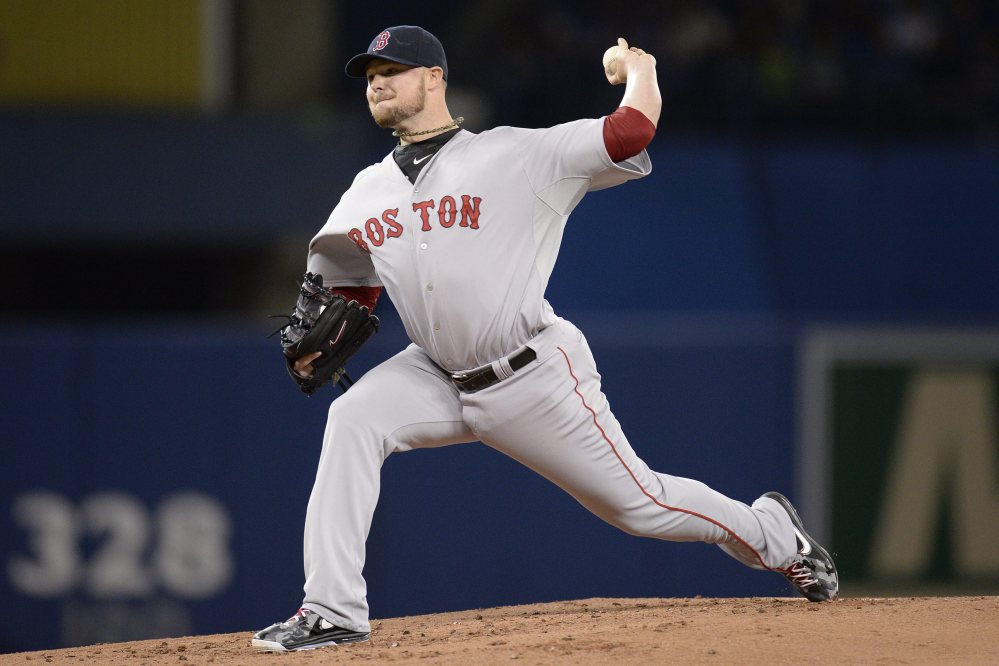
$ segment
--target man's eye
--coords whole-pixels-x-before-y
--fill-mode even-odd
[[[379,75],[385,77],[389,77],[394,76],[406,70],[405,68],[396,66],[397,67],[388,67],[383,70],[368,75],[367,79],[370,84],[373,81],[374,77]]]

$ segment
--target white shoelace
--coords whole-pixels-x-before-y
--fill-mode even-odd
[[[800,563],[796,562],[787,568],[784,575],[794,584],[800,588],[806,588],[818,584],[818,580],[812,576],[811,572]]]

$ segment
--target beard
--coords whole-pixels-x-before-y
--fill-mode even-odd
[[[424,110],[426,99],[426,87],[425,84],[418,89],[416,99],[405,105],[399,105],[383,110],[375,110],[376,103],[369,103],[369,110],[374,120],[378,126],[384,128],[395,127]]]

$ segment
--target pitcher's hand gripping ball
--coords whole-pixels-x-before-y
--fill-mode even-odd
[[[640,48],[630,46],[625,38],[618,38],[618,43],[606,50],[602,58],[602,63],[607,81],[613,85],[626,84],[628,77],[628,66],[633,60],[642,56],[653,57]]]
[[[324,288],[322,275],[305,273],[297,302],[287,325],[280,329],[282,349],[285,357],[288,373],[303,392],[310,396],[327,382],[339,383],[345,375],[345,364],[378,329],[379,320],[355,300],[348,301],[341,295],[335,294]],[[293,367],[296,360],[318,351],[323,354],[312,362],[313,374],[307,377],[298,374]]]

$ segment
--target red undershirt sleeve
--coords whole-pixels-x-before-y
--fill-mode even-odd
[[[330,289],[331,293],[342,295],[347,301],[356,300],[360,305],[367,306],[370,312],[374,311],[376,303],[382,291],[383,287],[360,287],[334,287]]]
[[[656,127],[649,118],[636,109],[626,106],[620,106],[616,111],[605,117],[603,128],[603,137],[606,149],[613,162],[617,163],[634,156],[638,154],[650,143],[656,132]]]

